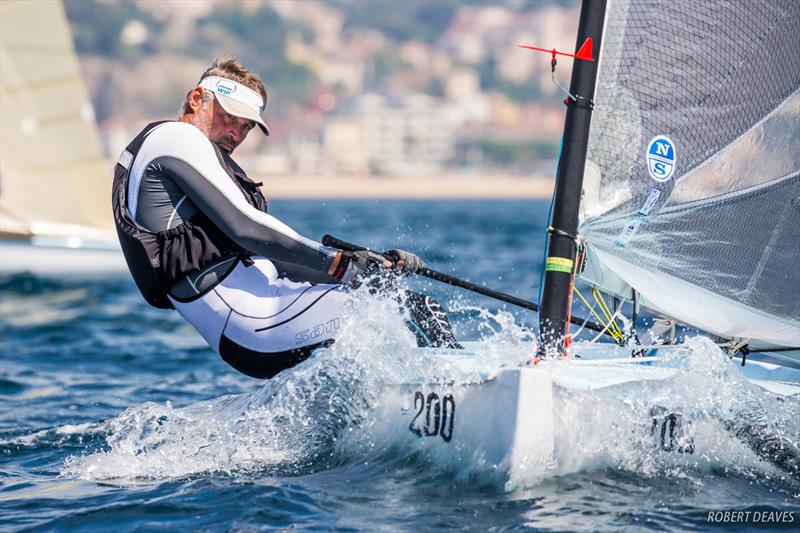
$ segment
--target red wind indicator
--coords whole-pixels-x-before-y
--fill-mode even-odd
[[[519,47],[543,52],[550,53],[554,61],[557,54],[570,57],[581,60],[594,61],[592,54],[593,41],[591,37],[588,37],[575,54],[560,52],[555,49],[548,49],[525,45],[518,45]]]

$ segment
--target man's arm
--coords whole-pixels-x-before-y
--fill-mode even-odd
[[[189,200],[229,237],[240,246],[249,251],[271,259],[302,265],[320,271],[325,271],[337,251],[302,236],[282,222],[250,205],[242,193],[221,165],[211,142],[194,126],[182,123],[169,123],[154,130],[147,138],[137,158],[143,155],[145,148],[150,152],[150,165],[158,165],[184,191]]]

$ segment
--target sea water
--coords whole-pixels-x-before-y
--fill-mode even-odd
[[[148,308],[126,275],[92,280],[53,280],[21,274],[0,279],[0,458],[0,530],[161,531],[165,530],[248,531],[295,528],[323,530],[621,530],[716,530],[725,516],[739,528],[800,526],[800,482],[761,459],[708,416],[694,428],[715,444],[688,454],[665,454],[653,447],[645,398],[714,416],[736,404],[757,405],[764,426],[798,443],[798,401],[783,403],[743,382],[740,374],[705,338],[687,343],[688,371],[660,388],[631,388],[625,396],[588,393],[561,407],[561,428],[560,467],[509,489],[481,464],[437,460],[389,435],[374,435],[364,427],[384,382],[409,378],[476,380],[492,366],[522,362],[529,356],[517,347],[533,344],[534,315],[430,280],[408,280],[410,287],[430,293],[450,309],[458,338],[483,345],[484,359],[471,367],[435,368],[413,350],[414,342],[391,304],[368,300],[355,305],[335,346],[267,382],[241,376],[223,362],[176,313]],[[531,300],[537,300],[548,203],[513,201],[275,201],[270,211],[306,236],[319,238],[326,233],[377,249],[400,247],[417,252],[435,269]]]

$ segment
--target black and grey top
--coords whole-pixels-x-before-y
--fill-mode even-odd
[[[128,168],[127,187],[127,209],[133,223],[141,229],[152,234],[168,234],[186,223],[205,218],[238,246],[254,255],[261,255],[281,265],[293,266],[301,271],[322,274],[311,282],[327,278],[326,270],[337,251],[301,235],[279,220],[254,206],[243,193],[242,185],[254,186],[234,161],[211,142],[201,131],[191,124],[179,122],[167,122],[156,126],[147,133],[138,151],[129,155],[133,160],[119,163]],[[226,269],[222,261],[217,261],[194,273],[185,289],[194,292],[202,291],[200,276],[206,278],[204,285],[215,282]],[[187,292],[176,286],[177,293]],[[260,192],[252,191],[262,199]]]

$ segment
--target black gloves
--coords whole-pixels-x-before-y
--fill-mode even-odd
[[[328,273],[345,284],[349,284],[355,277],[365,272],[371,272],[375,271],[377,266],[388,262],[382,255],[371,251],[344,251],[338,253],[334,258],[329,268]]]
[[[374,273],[383,274],[389,272],[410,274],[415,273],[427,265],[415,254],[399,249],[392,249],[381,254],[370,251],[341,251],[333,258],[327,272],[335,278],[345,284],[350,284],[355,277],[365,273],[370,274]]]
[[[410,274],[418,272],[421,269],[426,267],[426,265],[422,259],[413,253],[399,249],[391,249],[386,251],[383,255],[388,257],[395,265],[400,262],[405,263],[400,267],[403,272]]]

